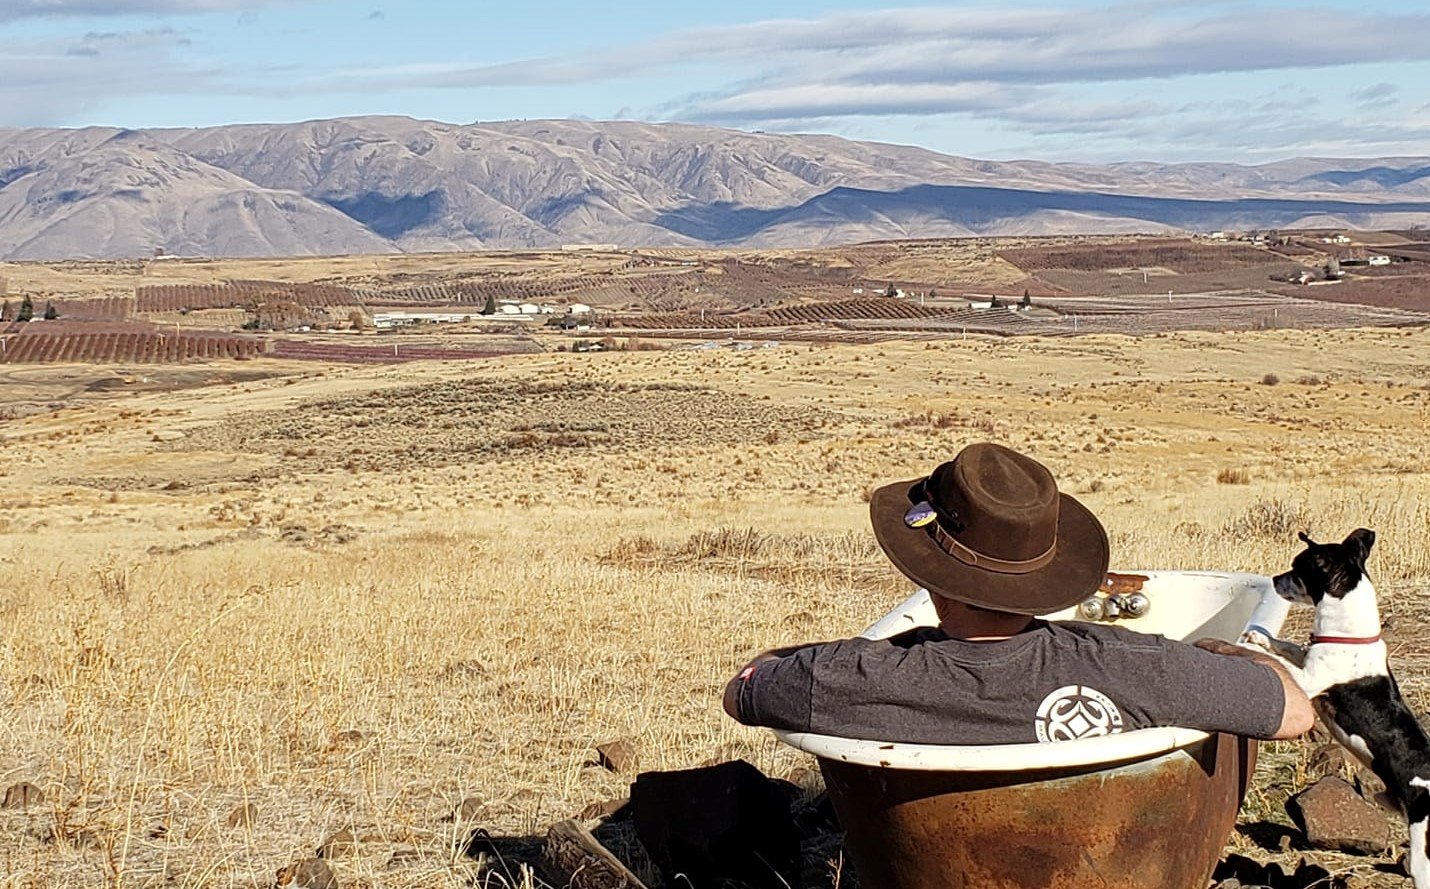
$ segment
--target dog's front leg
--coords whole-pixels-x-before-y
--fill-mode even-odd
[[[1299,667],[1304,668],[1308,647],[1293,642],[1272,637],[1269,642],[1273,652],[1278,655],[1285,661]]]
[[[1308,647],[1268,635],[1259,629],[1248,629],[1238,638],[1238,644],[1264,651],[1291,665],[1303,668]]]

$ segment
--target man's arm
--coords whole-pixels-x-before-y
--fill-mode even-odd
[[[1284,697],[1284,703],[1281,723],[1272,739],[1288,739],[1297,737],[1310,730],[1314,723],[1315,715],[1311,702],[1283,665],[1275,658],[1268,654],[1214,638],[1206,638],[1195,643],[1196,647],[1220,655],[1244,658],[1268,666],[1275,672],[1281,683]]]
[[[738,704],[739,693],[743,683],[747,681],[761,663],[782,659],[803,649],[826,643],[805,643],[763,651],[754,657],[727,683],[723,696],[723,707],[726,713],[737,721],[742,721]]]

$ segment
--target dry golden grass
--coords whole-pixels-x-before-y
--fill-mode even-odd
[[[864,496],[872,483],[917,475],[976,438],[1003,441],[1041,457],[1109,526],[1116,568],[1204,567],[1278,571],[1296,550],[1295,530],[1330,538],[1364,524],[1381,534],[1373,562],[1402,683],[1417,706],[1430,705],[1430,649],[1419,636],[1430,569],[1430,474],[1424,446],[1430,409],[1430,332],[1288,332],[781,349],[764,351],[521,356],[496,362],[353,369],[276,367],[279,377],[221,383],[222,366],[151,391],[107,390],[72,408],[0,424],[0,786],[31,780],[47,795],[38,809],[0,812],[0,886],[258,886],[341,827],[361,837],[357,852],[333,862],[343,886],[465,886],[481,876],[459,849],[468,826],[448,819],[462,799],[480,794],[488,806],[478,823],[498,834],[530,836],[592,802],[623,794],[628,779],[588,765],[596,742],[633,737],[644,768],[691,767],[713,756],[742,756],[778,776],[805,762],[800,755],[723,717],[717,699],[724,680],[751,652],[774,644],[854,633],[908,592],[867,536]],[[1271,819],[1304,765],[1303,744],[1270,750],[1248,817]],[[258,809],[252,829],[225,826],[231,811],[248,802]],[[28,377],[30,387],[73,385],[55,377]],[[1244,482],[1218,483],[1227,466],[1246,474]],[[504,436],[533,434],[532,448]]]

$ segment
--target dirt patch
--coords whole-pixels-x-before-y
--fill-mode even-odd
[[[479,462],[517,455],[569,449],[588,449],[612,453],[688,445],[692,441],[729,444],[762,442],[771,434],[813,439],[841,417],[833,412],[773,405],[715,389],[675,384],[616,384],[464,380],[357,395],[305,401],[292,410],[240,414],[214,425],[194,430],[186,439],[167,445],[173,451],[204,450],[272,454],[310,470],[343,464],[368,469],[404,469],[437,461]]]
[[[999,257],[1028,272],[1058,269],[1084,271],[1108,271],[1153,268],[1172,274],[1199,274],[1267,264],[1267,253],[1248,246],[1235,244],[1213,245],[1184,240],[1159,239],[1126,243],[1096,243],[1027,248],[1001,251]]]

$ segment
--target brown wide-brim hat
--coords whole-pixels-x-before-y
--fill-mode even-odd
[[[1106,531],[1094,515],[1072,496],[1059,492],[1050,471],[1035,460],[998,444],[980,443],[967,446],[951,461],[938,466],[929,476],[879,487],[869,501],[873,530],[879,544],[899,571],[932,594],[988,609],[1025,614],[1047,614],[1078,603],[1096,591],[1105,579],[1110,559]]]

